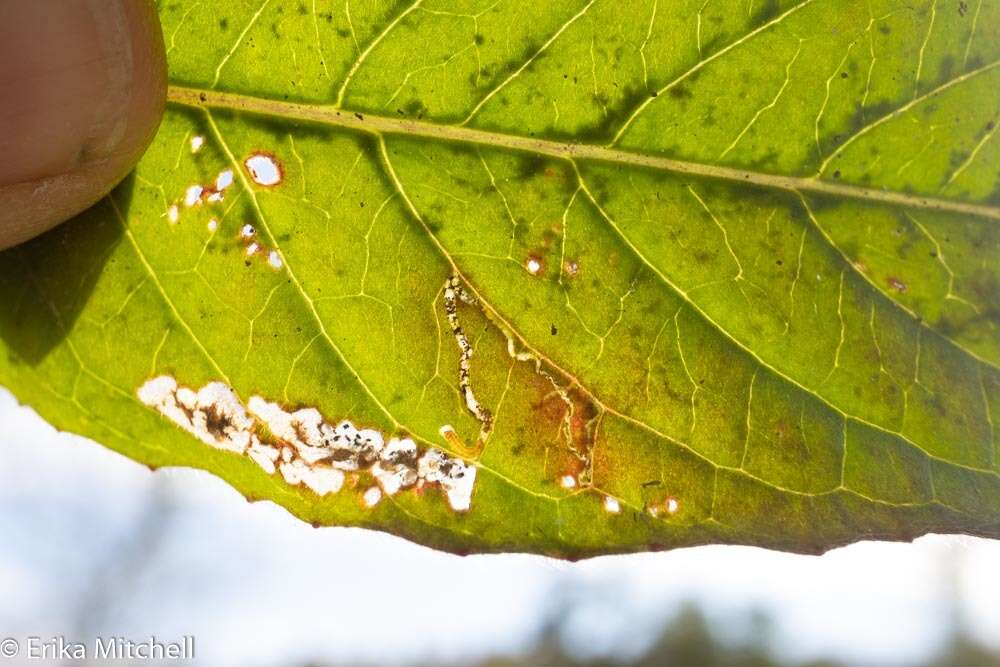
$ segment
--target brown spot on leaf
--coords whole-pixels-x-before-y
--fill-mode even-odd
[[[895,277],[890,276],[887,280],[888,286],[900,293],[905,293],[908,289],[907,285],[899,279]]]

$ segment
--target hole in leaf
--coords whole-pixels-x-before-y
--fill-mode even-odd
[[[245,166],[252,179],[256,184],[267,187],[271,187],[279,184],[283,178],[282,168],[279,162],[273,155],[261,152],[253,154],[245,160]]]

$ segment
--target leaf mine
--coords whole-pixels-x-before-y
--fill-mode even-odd
[[[255,395],[244,405],[229,386],[221,382],[211,382],[197,391],[180,385],[171,376],[159,376],[144,383],[136,392],[139,400],[206,444],[219,449],[246,455],[268,474],[279,472],[288,485],[306,487],[321,497],[341,491],[347,475],[369,474],[379,485],[366,490],[363,499],[367,507],[374,507],[383,495],[392,496],[403,490],[435,485],[441,488],[453,510],[463,512],[470,510],[476,477],[476,467],[434,448],[421,450],[411,438],[392,437],[386,442],[383,433],[369,428],[357,428],[348,420],[331,425],[315,408],[302,408],[290,413],[278,404]]]
[[[453,336],[460,351],[459,370],[459,386],[467,408],[480,423],[479,447],[485,442],[492,429],[493,417],[490,411],[482,406],[476,398],[471,386],[471,359],[473,355],[473,347],[459,323],[458,312],[458,300],[460,299],[470,304],[475,304],[475,299],[463,289],[457,276],[451,276],[444,287],[444,304],[447,317]]]
[[[531,352],[518,349],[518,343],[510,333],[505,331],[507,355],[516,362],[527,363],[531,365],[536,376],[551,388],[537,408],[543,419],[558,423],[557,433],[560,444],[571,460],[570,468],[559,471],[557,482],[563,489],[589,488],[593,480],[593,450],[600,421],[604,413],[587,395],[568,382],[560,380],[558,371],[547,367],[545,361]]]

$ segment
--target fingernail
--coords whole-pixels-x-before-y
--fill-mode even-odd
[[[0,4],[0,184],[12,184],[67,173],[87,164],[99,162],[113,155],[126,136],[132,91],[133,55],[125,5],[131,0],[3,0]]]

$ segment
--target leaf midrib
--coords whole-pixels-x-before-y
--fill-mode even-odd
[[[682,174],[719,179],[796,193],[807,192],[911,208],[949,212],[1000,220],[1000,207],[985,205],[826,181],[815,176],[805,177],[787,176],[665,157],[594,144],[552,140],[444,124],[351,111],[329,105],[284,101],[241,94],[190,87],[171,85],[168,89],[168,101],[188,107],[224,109],[259,115],[317,123],[355,130],[419,137],[541,154],[561,159],[589,159]]]
[[[173,103],[207,110],[213,108],[323,124],[371,133],[413,136],[542,154],[572,162],[580,158],[731,181],[790,192],[804,201],[803,192],[811,192],[831,196],[840,196],[887,205],[1000,219],[1000,208],[819,180],[819,174],[808,177],[784,176],[669,158],[600,145],[550,140],[434,123],[367,114],[325,105],[291,102],[198,88],[171,85],[168,97]],[[894,298],[862,272],[857,272],[861,278],[929,331],[939,336],[978,363],[996,369],[996,364],[948,337],[921,319],[908,307]],[[899,114],[898,110],[877,121],[870,127]],[[981,72],[1000,65],[999,61],[976,71]],[[957,79],[936,90],[953,85]],[[822,235],[827,235],[813,220]],[[843,251],[830,242],[842,256]]]

